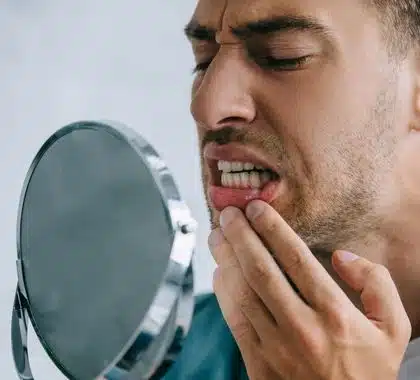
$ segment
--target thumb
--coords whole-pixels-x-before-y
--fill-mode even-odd
[[[411,334],[411,326],[400,297],[396,286],[388,270],[385,266],[373,263],[366,259],[349,252],[343,251],[337,251],[333,253],[332,261],[333,267],[339,276],[353,289],[360,294],[361,300],[366,317],[382,330],[395,335],[401,335],[402,330]]]

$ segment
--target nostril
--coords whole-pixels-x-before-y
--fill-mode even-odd
[[[231,125],[236,125],[245,123],[243,118],[234,116],[235,117],[227,117],[222,120],[219,123],[218,121],[218,126]]]

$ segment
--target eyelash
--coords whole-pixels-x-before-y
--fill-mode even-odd
[[[263,57],[256,59],[257,62],[261,67],[278,71],[290,71],[297,70],[309,60],[312,57],[308,55],[294,58],[282,59],[277,59],[273,57],[269,56]]]
[[[294,58],[282,59],[277,59],[273,57],[269,56],[258,58],[253,60],[258,63],[258,65],[264,68],[271,69],[277,71],[290,71],[297,70],[312,57],[309,55]],[[213,61],[209,60],[196,65],[193,70],[193,74],[205,71]]]
[[[204,61],[206,62],[199,63],[195,66],[193,70],[193,74],[204,71],[208,68],[211,63],[211,61]]]

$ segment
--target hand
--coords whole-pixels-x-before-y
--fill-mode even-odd
[[[343,281],[360,294],[364,312],[358,310],[304,243],[272,207],[261,201],[254,201],[248,206],[246,213],[248,220],[240,210],[229,207],[221,213],[221,228],[213,230],[209,239],[210,248],[218,265],[214,277],[214,289],[224,317],[239,347],[250,379],[318,380],[396,380],[403,356],[411,336],[411,325],[391,276],[385,267],[345,252],[334,252],[332,260],[333,267]],[[289,282],[287,276],[300,292],[299,296]]]

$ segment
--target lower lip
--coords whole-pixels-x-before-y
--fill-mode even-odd
[[[238,189],[215,186],[211,186],[208,191],[209,197],[215,209],[220,211],[229,206],[237,207],[244,210],[249,202],[257,199],[265,202],[270,203],[279,195],[281,180],[273,181],[267,183],[262,189]]]

